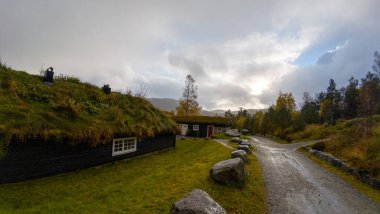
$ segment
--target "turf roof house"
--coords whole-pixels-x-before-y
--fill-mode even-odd
[[[0,183],[13,182],[60,173],[144,154],[169,148],[175,147],[175,133],[177,126],[175,122],[142,98],[114,92],[104,93],[108,91],[86,83],[82,83],[78,79],[70,77],[61,77],[54,79],[54,84],[43,84],[41,76],[30,75],[24,72],[15,71],[0,65]]]
[[[184,135],[198,137],[210,137],[214,134],[219,133],[224,133],[230,127],[230,123],[228,119],[229,118],[221,117],[198,116],[176,116],[173,118],[178,124],[180,129],[181,135]]]

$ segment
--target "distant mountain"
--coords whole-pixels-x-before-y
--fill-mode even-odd
[[[179,101],[175,99],[169,98],[146,98],[148,101],[152,103],[152,105],[161,110],[171,112],[171,111],[175,111],[176,107],[179,105]],[[215,110],[203,110],[201,111],[201,115],[208,116],[224,116],[224,115],[227,110],[219,109]],[[252,115],[255,113],[259,111],[264,111],[264,112],[268,109],[247,109],[248,113]],[[238,112],[238,110],[234,111],[231,112],[236,115]]]
[[[150,102],[151,102],[153,106],[161,110],[171,112],[171,111],[175,111],[176,107],[179,105],[179,101],[175,99],[169,98],[145,98]]]
[[[209,110],[211,111],[203,110],[201,111],[201,115],[208,116],[224,116],[226,111],[227,110],[219,109],[217,110]]]

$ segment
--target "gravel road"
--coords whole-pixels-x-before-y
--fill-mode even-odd
[[[262,168],[267,196],[267,213],[319,213],[323,214],[332,213],[340,213],[344,214],[355,213],[380,213],[380,206],[362,194],[333,174],[318,165],[296,150],[302,146],[310,143],[279,144],[265,138],[259,137],[252,137],[252,142],[256,147],[256,154],[260,162]]]

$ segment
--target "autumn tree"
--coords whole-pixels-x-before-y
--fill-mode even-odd
[[[342,100],[342,97],[340,91],[336,88],[336,84],[334,80],[330,79],[328,88],[327,89],[326,93],[320,93],[320,100],[321,98],[320,105],[320,112],[322,119],[323,117],[324,122],[327,122],[333,124],[335,123],[336,119],[338,119],[340,115],[340,104]]]
[[[350,119],[357,117],[358,111],[358,80],[353,77],[352,76],[349,80],[349,83],[345,90],[344,95],[343,103],[344,105],[344,112],[343,110],[344,116],[345,118]]]
[[[261,130],[261,125],[263,121],[264,113],[261,111],[259,111],[255,113],[253,117],[254,118],[253,121],[253,133],[256,134],[262,133]]]
[[[360,110],[361,114],[367,118],[368,130],[368,134],[371,135],[372,133],[372,118],[373,116],[376,112],[378,105],[379,107],[380,95],[380,80],[378,76],[373,73],[369,72],[368,72],[366,76],[366,77],[361,80],[361,87],[359,91],[360,103]]]
[[[304,92],[303,97],[303,103],[300,112],[300,118],[298,119],[302,120],[300,121],[306,124],[318,123],[319,121],[319,109],[316,101],[312,98],[308,92]]]
[[[265,135],[268,134],[274,134],[274,130],[275,128],[274,124],[275,118],[275,109],[273,105],[269,107],[268,110],[263,116],[262,123],[261,121],[260,128],[261,134]]]
[[[292,94],[293,93],[282,93],[280,92],[279,96],[276,101],[276,104],[274,108],[274,125],[280,129],[280,134],[283,138],[285,129],[291,126],[292,122],[292,117],[295,111],[296,106],[295,104],[295,100]]]
[[[198,96],[197,91],[197,87],[196,82],[191,75],[187,75],[186,78],[184,90],[182,96],[179,101],[179,105],[176,110],[177,111],[177,115],[183,115],[187,116],[192,115],[199,115],[201,110],[201,106],[199,104],[197,100]]]

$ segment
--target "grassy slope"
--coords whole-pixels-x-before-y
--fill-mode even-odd
[[[90,84],[80,82],[78,78],[66,77],[57,78],[52,86],[42,83],[42,77],[12,70],[0,64],[0,152],[13,136],[22,140],[32,135],[60,141],[62,137],[67,138],[74,143],[86,141],[96,144],[109,140],[116,134],[128,134],[140,136],[151,136],[162,131],[172,131],[176,130],[176,124],[167,116],[154,107],[147,101],[140,97],[135,97],[130,94],[124,94],[113,92],[108,96],[99,88]]]
[[[355,177],[340,170],[332,166],[326,162],[316,157],[301,149],[299,150],[306,155],[308,157],[315,162],[319,164],[329,171],[337,175],[343,180],[350,184],[359,191],[366,195],[373,200],[379,203],[380,203],[380,191],[374,189],[356,179]]]
[[[366,133],[366,120],[362,118],[359,118],[347,121],[339,121],[335,126],[313,125],[308,126],[304,131],[295,134],[292,136],[299,141],[326,138],[330,138],[326,142],[315,144],[312,148],[325,151],[332,154],[340,159],[344,160],[348,164],[357,168],[369,170],[375,177],[380,178],[380,116],[375,116],[374,119],[373,134],[370,138]]]
[[[14,184],[0,185],[0,213],[46,213],[50,212],[59,213],[161,213],[168,213],[172,203],[187,194],[194,188],[200,188],[207,192],[230,213],[265,213],[264,186],[258,161],[251,155],[251,163],[246,166],[248,177],[244,188],[226,186],[217,184],[209,178],[209,170],[213,164],[221,160],[229,158],[230,150],[212,141],[206,141],[202,139],[189,139],[187,140],[179,140],[175,149],[129,160],[51,177]]]

